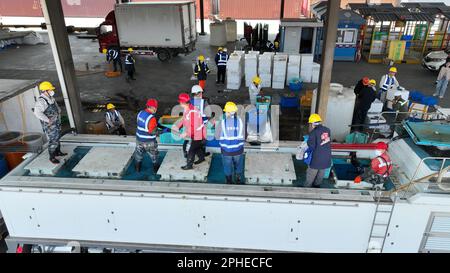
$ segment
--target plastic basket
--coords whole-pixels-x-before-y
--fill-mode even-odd
[[[301,80],[302,79],[297,78],[293,78],[293,79],[289,81],[289,89],[294,92],[297,92],[301,91],[303,83]]]
[[[271,97],[269,96],[257,96],[256,103],[256,108],[261,111],[268,111],[270,107],[271,101]]]
[[[283,96],[281,97],[280,106],[283,108],[298,108],[299,106],[299,100],[297,95],[293,96]]]

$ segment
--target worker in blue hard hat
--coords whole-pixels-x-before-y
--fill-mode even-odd
[[[303,187],[320,187],[325,174],[326,169],[331,168],[331,136],[330,129],[322,125],[322,121],[321,117],[317,114],[314,113],[309,117],[310,131],[307,142],[308,148],[310,151],[309,156],[311,156],[306,174],[306,180]]]

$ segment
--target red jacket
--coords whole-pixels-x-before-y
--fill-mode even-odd
[[[384,177],[388,177],[391,174],[393,166],[392,167],[392,162],[389,155],[386,152],[381,155],[371,160],[371,167],[372,169],[375,173]]]
[[[173,126],[179,129],[184,126],[187,136],[185,137],[195,140],[202,140],[206,139],[206,127],[203,122],[202,114],[196,107],[190,104],[188,110],[185,110],[183,114],[182,120]]]

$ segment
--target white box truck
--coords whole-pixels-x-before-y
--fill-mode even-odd
[[[181,53],[187,54],[195,50],[195,44],[197,39],[196,24],[196,12],[195,1],[177,1],[141,2],[116,4],[114,10],[107,15],[104,22],[97,28],[97,33],[99,44],[99,51],[113,47],[118,47],[124,53],[130,46],[138,54],[155,55],[156,53],[160,61],[167,61]]]

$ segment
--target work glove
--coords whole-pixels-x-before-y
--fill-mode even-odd
[[[362,180],[361,176],[357,176],[354,180],[354,183],[359,184]]]

